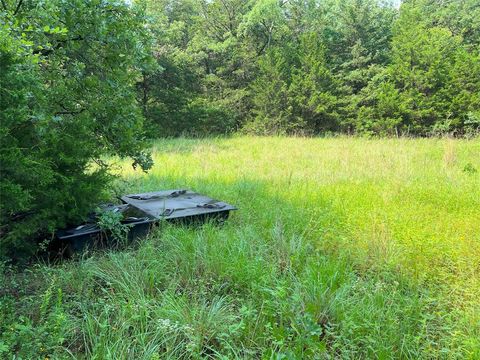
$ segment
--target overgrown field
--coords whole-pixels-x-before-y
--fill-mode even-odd
[[[148,175],[119,163],[125,193],[173,188],[188,188],[237,205],[239,209],[221,228],[210,223],[200,228],[163,225],[146,240],[119,251],[99,252],[57,265],[40,264],[21,272],[7,268],[1,284],[0,357],[47,358],[140,359],[186,358],[254,358],[277,359],[321,358],[480,358],[480,140],[391,139],[375,140],[346,138],[324,139],[239,137],[230,139],[164,140],[154,143],[155,166]]]

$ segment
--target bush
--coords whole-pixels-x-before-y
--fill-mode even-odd
[[[132,156],[135,163],[147,169],[151,162],[148,155],[143,152],[142,131],[142,117],[135,100],[135,83],[141,70],[145,70],[150,64],[142,13],[134,7],[121,2],[70,1],[53,0],[43,7],[28,2],[20,3],[19,8],[4,10],[0,24],[0,128],[0,166],[2,173],[0,184],[1,197],[0,216],[0,258],[34,253],[38,240],[51,238],[55,229],[80,220],[103,195],[103,190],[110,181],[109,167],[101,158],[106,155]]]

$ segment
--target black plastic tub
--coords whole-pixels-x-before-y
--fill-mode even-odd
[[[62,245],[63,250],[66,254],[76,252],[82,251],[88,248],[101,248],[114,245],[116,242],[109,233],[102,230],[96,226],[95,228],[87,231],[79,231],[65,230],[57,232],[57,237]],[[128,233],[128,240],[132,240],[137,238],[147,236],[156,221],[154,220],[145,220],[140,222],[130,223],[131,227]]]
[[[129,227],[127,239],[129,241],[148,235],[153,226],[162,221],[193,225],[197,225],[209,221],[221,223],[229,217],[230,211],[237,209],[233,206],[228,204],[188,190],[179,189],[127,195],[120,197],[124,204],[120,205],[105,205],[101,207],[103,212],[110,211],[122,213],[123,219],[122,223]],[[69,256],[76,252],[80,252],[90,248],[100,248],[111,247],[119,243],[109,233],[101,229],[97,224],[98,214],[93,214],[88,222],[75,227],[57,231],[56,239],[52,245],[61,256]]]
[[[88,248],[99,248],[111,246],[118,242],[111,235],[108,231],[104,231],[97,225],[96,220],[99,214],[92,214],[89,221],[74,228],[59,230],[56,235],[57,239],[57,248],[60,247],[60,252],[66,254],[82,251]],[[110,211],[122,213],[124,219],[121,223],[128,226],[128,233],[127,240],[132,240],[139,237],[146,236],[157,220],[131,205],[103,205],[101,211]]]

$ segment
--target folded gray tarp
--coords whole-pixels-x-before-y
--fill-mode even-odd
[[[134,194],[122,196],[121,199],[124,203],[129,204],[135,207],[158,220],[163,219],[173,219],[218,213],[223,213],[228,214],[229,211],[237,209],[233,206],[228,204],[194,192],[189,190],[168,190],[138,194]]]

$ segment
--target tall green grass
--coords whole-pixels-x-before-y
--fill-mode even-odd
[[[4,354],[31,354],[36,350],[38,357],[111,359],[242,358],[288,359],[307,358],[480,358],[480,140],[401,139],[375,140],[345,138],[325,139],[239,137],[230,139],[166,140],[154,142],[155,167],[148,175],[131,169],[127,163],[117,162],[124,191],[132,192],[185,187],[237,205],[239,209],[222,227],[210,223],[198,228],[163,224],[145,240],[124,250],[86,254],[81,259],[58,265],[40,265],[26,273],[4,272],[5,290],[2,298]],[[37,338],[38,349],[24,345]],[[24,326],[17,329],[20,316]]]

